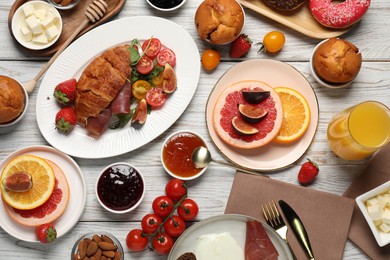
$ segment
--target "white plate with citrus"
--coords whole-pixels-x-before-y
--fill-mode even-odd
[[[2,193],[0,205],[0,225],[7,233],[16,238],[28,242],[38,242],[34,232],[37,225],[45,223],[53,223],[57,231],[57,238],[62,236],[76,225],[84,210],[86,199],[86,187],[84,178],[78,165],[73,159],[53,148],[46,146],[30,146],[14,152],[4,159],[0,166],[1,180],[15,172],[27,172],[31,173],[32,179],[32,188],[24,193],[8,191],[2,183],[1,187]]]
[[[306,151],[310,145],[317,129],[319,113],[317,98],[313,89],[305,77],[292,66],[280,61],[264,59],[243,61],[229,69],[218,81],[211,92],[206,105],[206,125],[212,141],[219,151],[230,161],[245,168],[261,171],[275,170],[287,167],[299,159]],[[271,101],[277,113],[268,113],[263,121],[254,125],[259,129],[259,133],[245,135],[237,133],[231,123],[233,117],[239,114],[238,104],[244,99],[231,94],[246,88],[245,84],[250,88],[258,88],[270,91],[271,94],[266,102]],[[272,127],[262,134],[261,127],[270,124]],[[225,101],[227,96],[235,101]],[[279,118],[282,110],[283,118]],[[288,129],[294,129],[291,134]],[[244,87],[236,88],[239,84]],[[288,122],[289,127],[285,127]]]

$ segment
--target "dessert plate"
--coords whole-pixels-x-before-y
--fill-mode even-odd
[[[168,260],[176,260],[181,255],[188,252],[195,253],[199,237],[210,234],[218,234],[226,232],[229,232],[236,241],[240,248],[245,251],[246,229],[246,222],[251,221],[259,221],[255,219],[244,215],[234,214],[227,214],[211,217],[199,222],[184,231],[184,232],[176,241],[168,257]],[[273,244],[279,253],[279,259],[287,259],[285,260],[293,259],[287,245],[277,233],[270,226],[265,223],[261,222]]]
[[[43,136],[51,145],[59,150],[72,156],[83,158],[106,158],[126,153],[136,149],[146,144],[158,136],[171,126],[182,114],[190,102],[197,88],[200,72],[200,58],[198,48],[190,35],[184,28],[173,22],[161,18],[145,16],[136,16],[121,19],[110,22],[98,27],[82,36],[66,49],[57,59],[48,70],[39,88],[36,105],[36,115],[39,128]],[[146,122],[142,127],[136,128],[127,125],[119,129],[108,129],[97,139],[88,136],[86,130],[78,125],[70,134],[64,135],[55,129],[55,116],[60,108],[53,98],[54,87],[59,83],[71,78],[78,79],[85,67],[97,56],[107,49],[114,46],[128,43],[135,38],[143,41],[153,36],[160,39],[162,44],[172,49],[176,54],[176,64],[175,68],[178,85],[177,90],[168,98],[162,109],[151,111]]]
[[[57,238],[61,237],[74,227],[82,215],[85,207],[86,197],[86,187],[84,178],[78,165],[73,159],[66,155],[51,147],[45,146],[30,146],[14,152],[5,158],[0,165],[0,173],[10,160],[17,156],[25,154],[32,154],[52,161],[60,167],[66,176],[68,182],[70,195],[67,207],[62,215],[54,222],[57,232]],[[13,221],[4,208],[3,200],[1,198],[0,207],[0,226],[9,234],[17,239],[29,242],[40,242],[35,238],[34,227],[29,227],[23,226]]]
[[[314,137],[317,128],[319,111],[317,98],[310,84],[304,76],[292,66],[280,61],[265,59],[256,59],[241,62],[228,70],[217,82],[210,94],[206,106],[206,122],[208,131],[212,141],[218,150],[229,160],[236,164],[249,169],[261,171],[277,170],[288,166],[298,160],[306,151],[310,145]],[[278,144],[273,142],[263,147],[252,149],[240,149],[229,145],[219,138],[213,126],[213,119],[214,105],[221,92],[232,84],[243,80],[259,80],[264,82],[273,87],[288,87],[296,90],[302,94],[309,104],[311,115],[309,126],[302,138],[290,144]]]

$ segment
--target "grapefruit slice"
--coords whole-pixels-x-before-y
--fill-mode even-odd
[[[4,206],[7,212],[13,220],[22,225],[27,226],[35,227],[45,223],[50,223],[54,221],[60,217],[64,212],[67,206],[69,199],[69,188],[67,180],[64,174],[60,168],[53,162],[49,160],[46,160],[47,162],[52,168],[54,172],[55,180],[55,186],[53,191],[51,195],[47,201],[43,204],[35,209],[27,210],[21,210],[14,208],[10,206],[4,202]]]
[[[226,143],[236,148],[251,149],[261,147],[271,142],[278,133],[281,127],[283,118],[283,110],[281,101],[278,94],[274,91],[272,87],[262,81],[250,80],[246,80],[237,82],[226,88],[217,99],[213,112],[213,126],[218,136]],[[241,116],[238,107],[241,104],[249,104],[244,98],[242,92],[245,91],[269,91],[270,95],[259,103],[255,104],[251,104],[266,110],[268,112],[264,119],[259,122],[251,124],[251,125],[259,130],[258,133],[250,135],[241,135],[235,131],[232,125],[232,119],[237,116]]]

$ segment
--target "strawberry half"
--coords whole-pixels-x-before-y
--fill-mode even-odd
[[[74,79],[70,79],[60,83],[55,87],[53,95],[58,102],[63,105],[69,105],[74,103],[76,95],[76,91],[77,81]]]
[[[56,115],[55,121],[56,127],[59,131],[66,133],[70,132],[74,127],[76,124],[76,115],[74,110],[73,107],[69,106],[69,107],[62,108]]]
[[[230,57],[234,58],[238,58],[248,53],[252,45],[252,40],[245,34],[241,34],[232,42],[230,50]]]
[[[306,162],[302,165],[300,170],[298,174],[298,181],[301,183],[299,184],[305,185],[311,183],[319,173],[319,169],[317,164],[309,159],[308,160],[307,158],[308,162]]]

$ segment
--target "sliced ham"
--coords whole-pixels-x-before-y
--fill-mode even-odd
[[[104,131],[107,127],[112,114],[110,109],[105,109],[96,117],[90,117],[87,122],[86,128],[89,134],[96,137],[100,136]]]
[[[245,260],[277,260],[279,255],[277,250],[273,244],[261,223],[256,221],[248,221],[246,224],[246,231],[245,254]]]
[[[112,114],[128,114],[130,113],[130,109],[131,89],[131,83],[127,80],[126,82],[118,94],[112,102],[111,105],[111,110]]]

